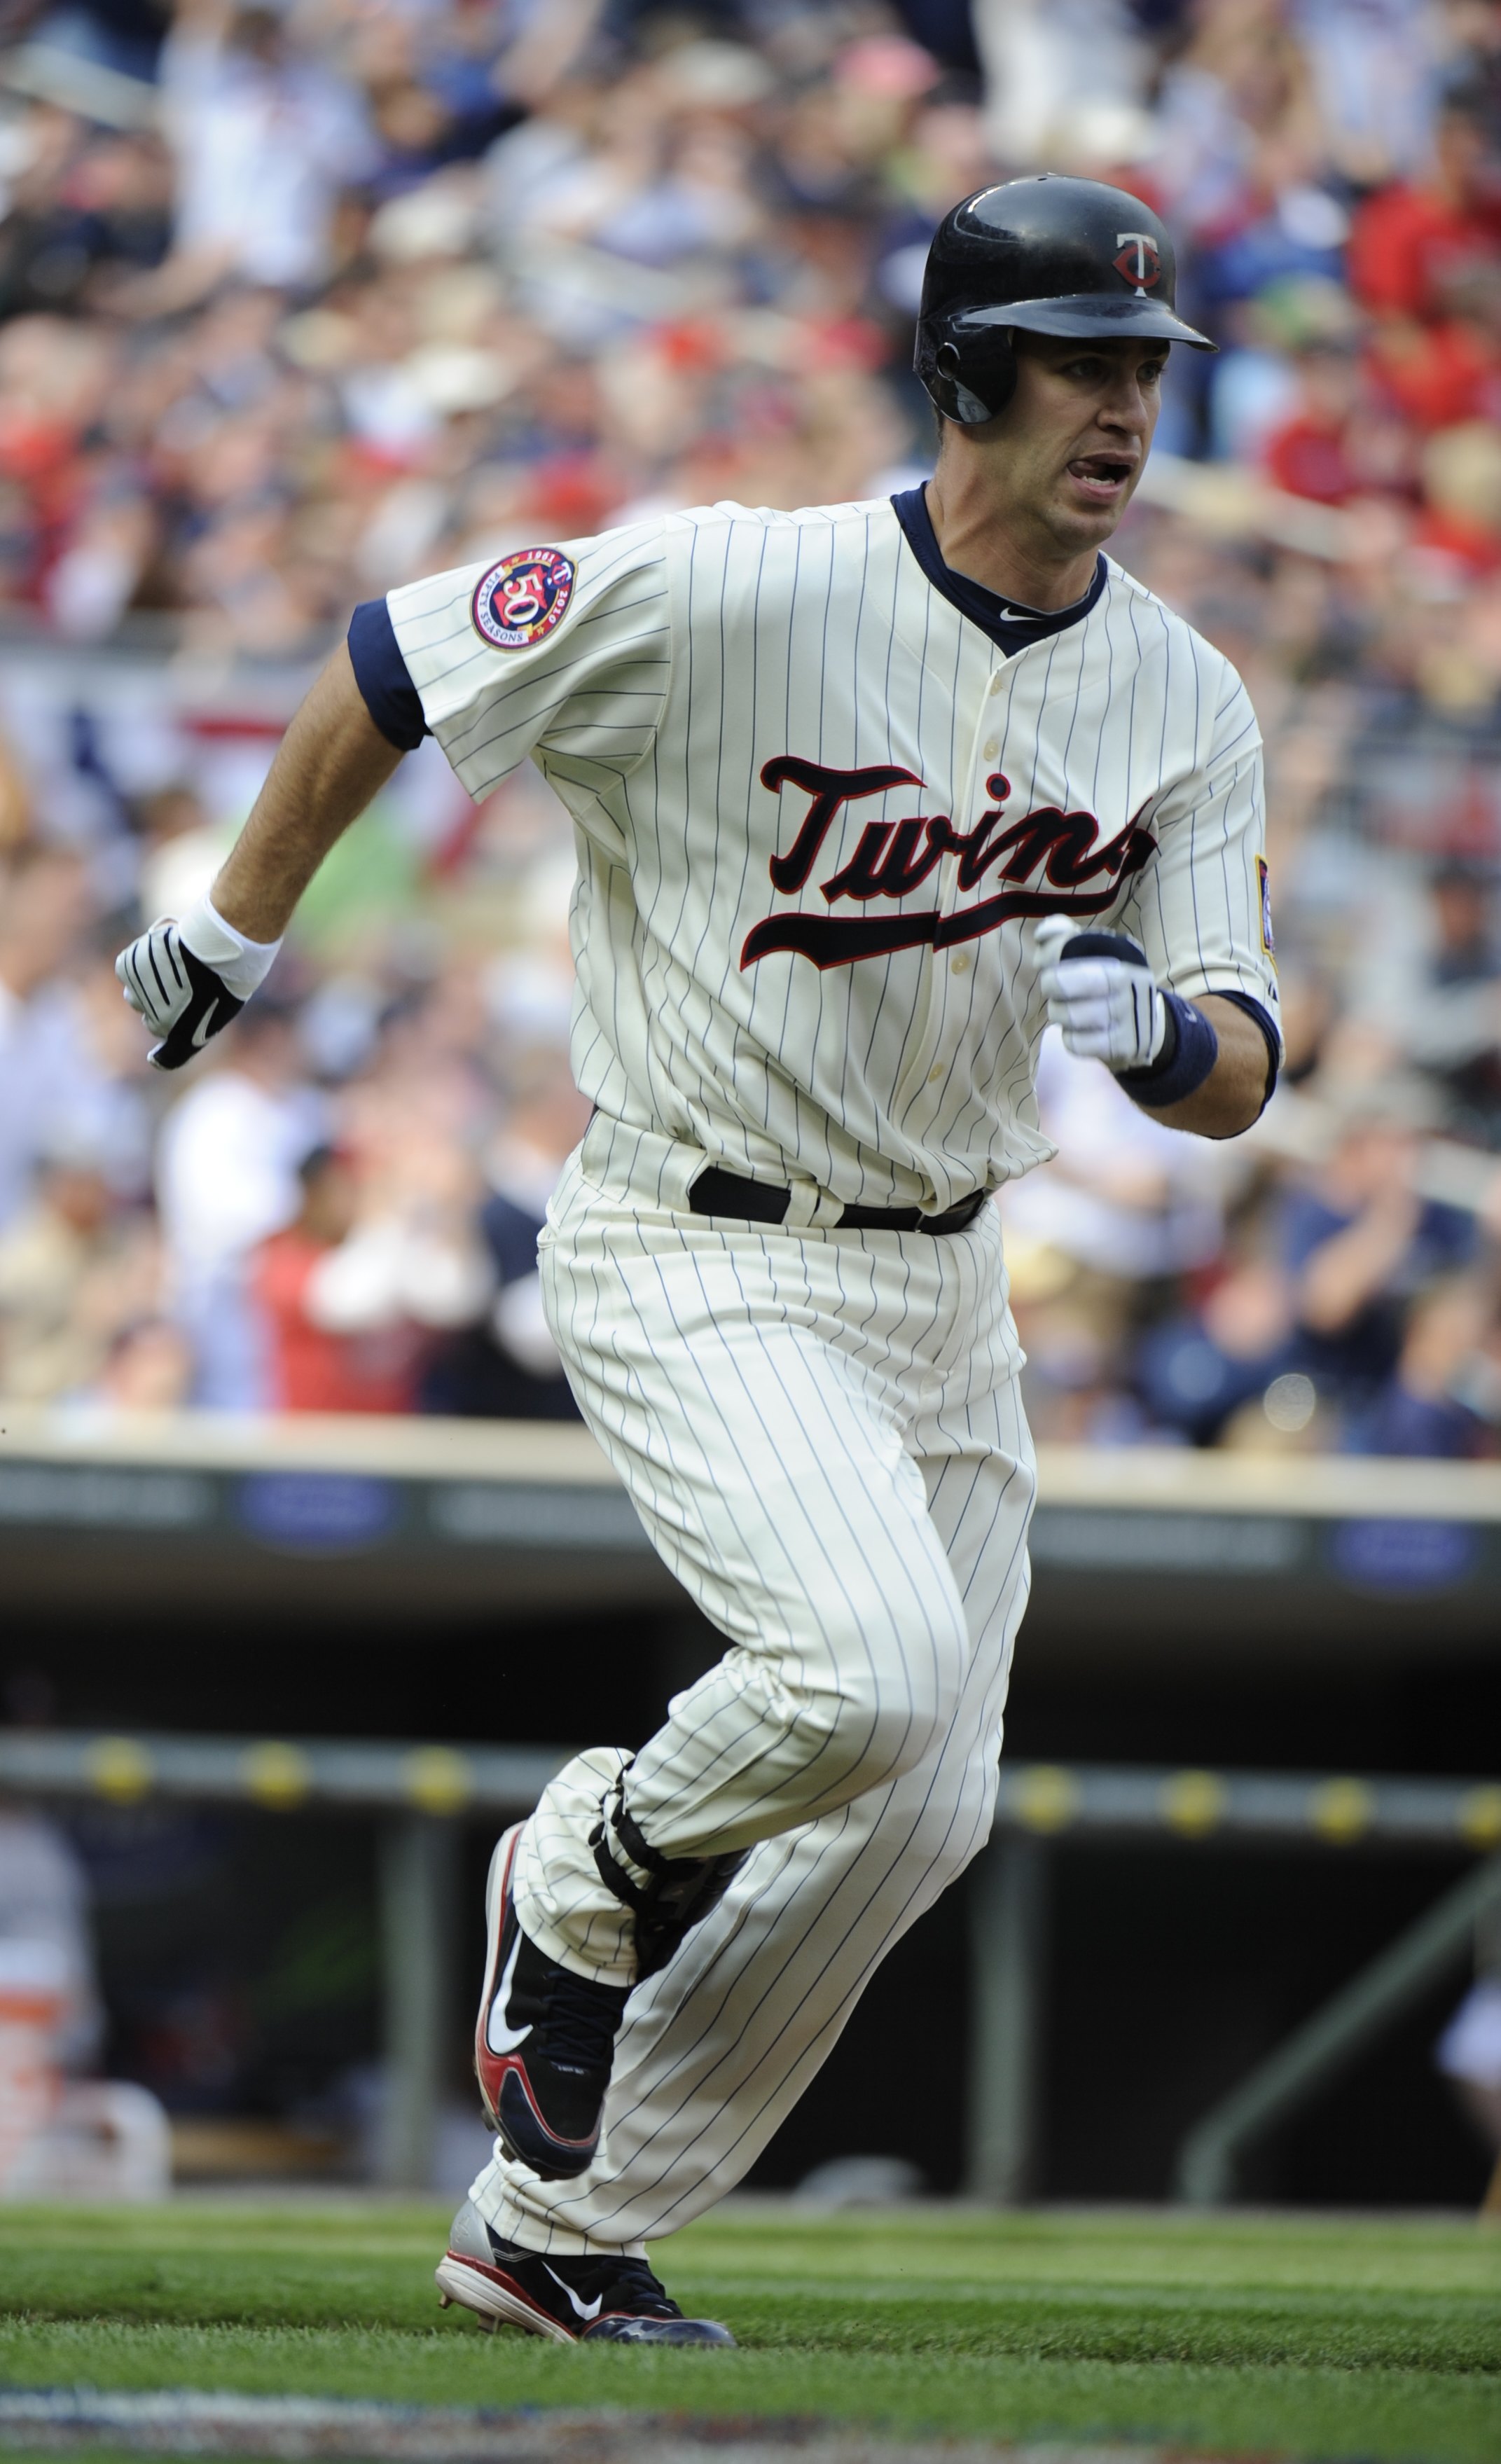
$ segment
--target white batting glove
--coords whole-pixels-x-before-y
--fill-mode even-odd
[[[1046,917],[1036,929],[1035,944],[1040,960],[1039,987],[1048,1001],[1049,1022],[1059,1027],[1070,1052],[1099,1060],[1116,1073],[1149,1068],[1162,1051],[1169,1025],[1167,1004],[1141,950],[1124,935],[1090,929],[1062,914]]]
[[[206,895],[181,919],[160,918],[117,957],[114,968],[127,1001],[161,1039],[147,1055],[152,1065],[163,1071],[179,1069],[232,1022],[269,972],[281,942],[254,943],[226,923]]]

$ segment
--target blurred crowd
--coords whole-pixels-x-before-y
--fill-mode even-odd
[[[722,496],[781,507],[889,493],[932,468],[933,422],[908,364],[926,241],[948,205],[990,178],[1045,166],[1115,180],[1159,207],[1180,239],[1180,304],[1223,348],[1172,361],[1155,458],[1115,552],[1237,662],[1268,740],[1271,878],[1290,1040],[1287,1076],[1258,1133],[1224,1150],[1171,1134],[1047,1040],[1040,1102],[1060,1157],[1003,1197],[1033,1420],[1044,1438],[1474,1455],[1501,1447],[1501,0],[8,0],[0,134],[0,1397],[83,1412],[178,1406],[566,1416],[572,1409],[539,1306],[535,1235],[582,1113],[567,1072],[569,825],[530,771],[475,810],[425,745],[320,877],[265,994],[185,1082],[153,1079],[108,959],[141,918],[178,909],[210,881],[304,681],[357,603],[422,572]]]

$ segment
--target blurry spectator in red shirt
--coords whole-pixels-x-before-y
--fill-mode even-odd
[[[1363,320],[1343,290],[1320,277],[1305,276],[1270,284],[1257,298],[1249,327],[1253,341],[1270,345],[1295,375],[1296,392],[1291,405],[1263,434],[1259,456],[1275,485],[1288,494],[1327,504],[1340,505],[1356,497],[1407,489],[1411,481],[1412,444],[1384,385],[1375,381],[1361,355]]]
[[[1434,551],[1464,576],[1482,576],[1501,570],[1501,436],[1490,421],[1474,420],[1439,430],[1424,444],[1421,465],[1424,508],[1414,536],[1418,546]]]
[[[252,1263],[251,1288],[266,1322],[272,1406],[288,1411],[408,1413],[416,1407],[418,1378],[435,1337],[478,1319],[489,1305],[495,1277],[467,1221],[453,1221],[418,1179],[393,1193],[376,1177],[363,1180],[343,1155],[325,1146],[315,1150],[298,1168],[303,1200],[295,1222],[262,1242]]]
[[[334,1149],[317,1148],[299,1167],[303,1202],[295,1222],[263,1243],[253,1263],[251,1284],[269,1332],[271,1399],[274,1407],[289,1412],[399,1413],[410,1411],[424,1341],[421,1331],[401,1313],[378,1309],[372,1324],[351,1325],[327,1270],[354,1231],[359,1195],[351,1166]]]
[[[1297,354],[1300,397],[1291,415],[1271,431],[1264,449],[1267,471],[1278,488],[1291,495],[1328,504],[1341,504],[1359,492],[1363,483],[1351,429],[1359,417],[1361,392],[1359,363],[1348,346],[1333,340],[1316,343]]]
[[[1357,215],[1349,243],[1348,271],[1351,286],[1359,301],[1374,313],[1433,319],[1445,313],[1451,285],[1475,265],[1493,261],[1501,245],[1501,187],[1483,118],[1464,95],[1453,97],[1440,114],[1435,134],[1434,162],[1423,184],[1395,183],[1370,198]]]
[[[1421,431],[1431,431],[1486,413],[1491,407],[1501,377],[1501,363],[1490,339],[1474,319],[1455,318],[1431,326],[1395,315],[1382,320],[1371,341],[1368,367],[1373,385],[1398,414]]]

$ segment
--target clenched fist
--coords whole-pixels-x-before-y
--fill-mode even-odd
[[[182,1067],[234,1018],[268,973],[281,943],[253,943],[228,925],[205,896],[182,919],[160,918],[116,957],[115,969],[127,1001],[161,1040],[148,1052],[151,1065],[166,1071]]]
[[[1113,1072],[1150,1069],[1162,1052],[1169,1027],[1167,1004],[1142,951],[1125,934],[1081,930],[1071,918],[1053,914],[1037,927],[1035,944],[1042,963],[1038,985],[1048,1001],[1049,1021],[1061,1029],[1066,1046],[1073,1053],[1102,1061]]]

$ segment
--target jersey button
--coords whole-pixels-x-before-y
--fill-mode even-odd
[[[982,759],[987,762],[993,761],[999,754],[999,743],[997,739],[992,738],[985,743],[982,749]]]
[[[959,951],[951,960],[951,972],[956,976],[963,974],[968,971],[971,961],[969,954],[964,951]]]
[[[938,1063],[928,1072],[928,1084],[936,1084],[942,1080],[946,1073],[947,1065],[943,1063]]]

